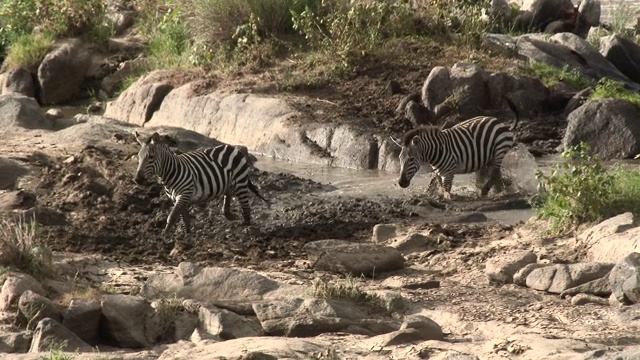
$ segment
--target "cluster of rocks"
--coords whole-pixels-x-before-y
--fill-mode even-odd
[[[517,115],[525,122],[518,134],[518,141],[527,143],[541,139],[559,138],[560,149],[572,147],[582,142],[589,144],[594,152],[604,159],[631,158],[640,152],[640,128],[636,120],[640,112],[636,105],[624,99],[606,99],[588,100],[595,86],[574,90],[562,84],[549,88],[538,79],[504,72],[489,73],[477,65],[468,63],[457,63],[450,67],[434,67],[426,79],[420,92],[413,93],[402,99],[395,111],[404,115],[416,125],[436,124],[446,127],[461,120],[481,115],[512,119]],[[552,36],[529,34],[516,37],[497,34],[487,34],[484,41],[487,46],[497,50],[510,52],[525,60],[539,62],[560,68],[567,66],[580,72],[585,79],[590,79],[593,84],[602,79],[617,81],[629,90],[640,90],[640,74],[636,65],[640,60],[640,46],[615,34],[600,38],[600,49],[596,49],[586,40],[572,33],[561,33]],[[506,107],[505,98],[510,100],[513,108]],[[548,119],[558,119],[547,128]],[[541,154],[540,150],[532,149],[533,154]]]
[[[556,264],[537,260],[538,256],[533,251],[519,251],[498,256],[486,262],[486,273],[490,282],[500,285],[513,283],[533,289],[559,295],[564,298],[569,298],[574,305],[581,305],[589,303],[618,306],[640,304],[640,243],[637,236],[639,229],[632,213],[625,213],[605,221],[581,233],[577,239],[578,245],[588,249],[584,262]]]
[[[202,346],[241,338],[266,337],[312,337],[325,333],[342,332],[375,337],[384,346],[424,340],[442,340],[444,336],[441,327],[429,318],[418,315],[407,316],[403,321],[389,315],[403,308],[402,297],[377,296],[387,311],[346,300],[315,297],[310,286],[283,283],[270,279],[253,271],[214,267],[200,267],[191,263],[181,263],[173,273],[156,273],[148,278],[138,295],[102,294],[97,292],[75,291],[59,281],[47,280],[41,283],[27,274],[12,272],[8,274],[0,292],[0,310],[22,329],[7,326],[0,334],[0,351],[11,353],[48,351],[53,348],[66,351],[92,352],[94,347],[108,346],[130,349],[148,349],[158,344],[186,341]],[[359,270],[389,262],[389,258],[379,260],[380,250],[374,256],[369,249],[365,249],[360,261],[364,263]],[[351,253],[355,257],[362,249],[344,250],[346,244],[322,243],[314,246],[329,251],[343,248],[343,254]],[[335,263],[353,263],[355,258],[343,258]],[[387,270],[403,266],[402,261],[394,266],[387,265]],[[68,304],[63,304],[61,299],[67,299]]]

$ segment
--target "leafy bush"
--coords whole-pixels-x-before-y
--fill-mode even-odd
[[[312,47],[319,49],[334,58],[337,57],[343,67],[349,67],[354,56],[358,56],[371,51],[381,44],[383,40],[387,38],[411,34],[414,32],[413,26],[412,11],[409,5],[403,2],[391,4],[387,1],[355,2],[351,4],[346,0],[332,2],[323,1],[316,7],[306,5],[303,11],[297,13],[293,12],[293,27],[303,35]]]
[[[190,36],[179,8],[174,9],[168,9],[161,19],[151,37],[148,49],[152,68],[177,68],[189,65],[186,58],[190,45]]]
[[[7,57],[8,64],[12,68],[29,68],[37,65],[42,61],[55,41],[54,36],[50,33],[46,32],[44,33],[28,34],[22,35],[15,39],[9,50]]]
[[[627,169],[622,166],[617,165],[610,169],[605,168],[599,157],[590,155],[590,147],[583,143],[578,146],[565,150],[562,154],[563,162],[555,166],[550,175],[545,175],[539,171],[536,175],[539,181],[539,192],[531,201],[535,213],[541,218],[551,220],[551,232],[562,233],[582,224],[601,220],[605,218],[629,211],[640,213],[640,173]]]
[[[58,38],[66,36],[75,36],[89,31],[94,39],[102,39],[110,33],[104,29],[105,6],[103,0],[2,0],[0,4],[0,53],[4,53],[10,48],[11,44],[23,36],[30,34],[37,28],[41,32],[49,33]]]

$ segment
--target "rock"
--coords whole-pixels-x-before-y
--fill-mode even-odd
[[[435,241],[431,238],[427,236],[420,233],[412,233],[402,238],[394,241],[389,245],[391,246],[399,251],[403,255],[408,255],[413,253],[425,251],[429,249],[434,247]]]
[[[571,304],[575,306],[590,304],[595,304],[608,306],[609,304],[608,299],[589,294],[584,294],[580,293],[571,298]]]
[[[18,304],[19,299],[25,291],[31,291],[39,295],[45,296],[47,294],[39,282],[29,275],[21,273],[10,273],[5,280],[0,293],[0,310],[4,311],[8,311],[14,306]]]
[[[79,40],[75,39],[69,39],[56,44],[56,48],[48,53],[40,64],[37,73],[40,86],[40,97],[41,103],[45,105],[61,103],[69,99],[78,92],[85,79],[85,75],[89,67],[90,57],[87,51]]]
[[[137,15],[137,11],[129,10],[116,11],[111,8],[111,11],[107,11],[105,15],[106,20],[112,27],[114,31],[114,35],[117,36],[121,35],[134,24]]]
[[[41,320],[45,318],[50,318],[58,323],[61,319],[61,313],[55,306],[51,300],[28,289],[27,291],[23,292],[18,301],[18,307],[23,315],[25,316],[28,322],[34,326]],[[33,330],[33,327],[29,328]]]
[[[218,267],[199,268],[188,262],[179,263],[178,273],[158,274],[150,275],[141,290],[141,295],[147,298],[165,298],[171,296],[182,298],[187,298],[206,305],[233,303],[237,306],[247,302],[250,310],[251,308],[250,302],[255,301],[290,297],[291,294],[298,294],[304,292],[306,287],[299,285],[291,285],[278,282],[267,278],[253,271]]]
[[[46,318],[39,321],[34,332],[33,338],[29,352],[31,353],[48,351],[54,347],[58,348],[61,350],[87,352],[92,351],[92,347],[83,341],[75,334],[53,319]]]
[[[32,331],[24,331],[20,332],[0,332],[0,352],[5,353],[25,353],[29,351],[30,345],[32,341],[33,335]]]
[[[640,89],[640,85],[635,83],[623,74],[585,40],[574,34],[565,32],[553,35],[553,36],[529,34],[518,37],[516,41],[516,47],[519,55],[527,59],[548,64],[560,68],[567,66],[577,69],[586,77],[596,81],[604,77],[619,81],[624,83],[632,89]]]
[[[427,280],[425,281],[420,281],[407,283],[403,285],[402,284],[402,288],[413,290],[418,289],[430,289],[439,288],[440,286],[440,281],[436,280]]]
[[[453,84],[451,80],[449,68],[441,66],[435,66],[430,72],[422,88],[421,93],[422,102],[424,106],[433,111],[436,106],[444,102],[453,92]]]
[[[189,312],[181,312],[174,321],[174,333],[171,339],[175,342],[182,340],[188,340],[198,326],[199,322],[198,318],[196,315]]]
[[[493,109],[501,109],[506,106],[504,98],[508,97],[515,106],[521,118],[534,118],[540,111],[549,109],[545,103],[550,95],[550,90],[538,79],[522,76],[515,76],[505,72],[498,72],[488,75],[486,83],[489,96],[489,107]],[[511,118],[516,116],[509,110]],[[496,114],[499,118],[506,117]]]
[[[101,80],[100,87],[102,91],[103,91],[110,97],[114,96],[119,89],[123,86],[123,82],[129,77],[132,76],[143,67],[143,59],[139,58],[138,59],[128,60],[122,63],[118,69],[112,74],[108,75]]]
[[[34,98],[35,96],[35,89],[34,80],[31,73],[27,70],[23,68],[16,69],[10,70],[5,74],[4,82],[0,82],[0,94],[15,93],[21,94],[27,97]]]
[[[443,340],[444,336],[440,325],[431,319],[425,316],[419,315],[413,315],[406,317],[399,330],[414,329],[418,331],[419,335],[422,340]]]
[[[618,301],[624,304],[629,304],[640,303],[640,253],[634,252],[625,257],[623,260],[614,266],[609,275],[609,280],[612,291]]]
[[[609,283],[609,278],[607,276],[591,281],[563,291],[560,297],[564,297],[568,295],[587,294],[598,296],[602,296],[607,297],[611,294],[611,287]]]
[[[544,264],[540,264],[536,263],[534,264],[530,264],[526,265],[521,269],[516,272],[513,276],[513,283],[517,285],[523,286],[527,286],[527,276],[529,276],[533,270],[542,268],[548,265]]]
[[[634,216],[630,211],[605,220],[581,232],[578,236],[578,240],[590,243],[594,242],[613,234],[621,233],[636,226]]]
[[[57,108],[51,108],[46,111],[45,116],[47,118],[51,121],[54,121],[60,119],[64,117],[64,115],[61,109]]]
[[[600,38],[600,53],[615,66],[618,70],[633,81],[640,82],[640,47],[632,41],[618,35],[612,35]]]
[[[586,38],[589,32],[592,27],[598,27],[600,24],[600,19],[602,10],[600,0],[582,0],[578,8],[578,15],[576,20],[575,33],[583,38]]]
[[[499,284],[509,284],[514,282],[514,275],[520,270],[529,264],[535,263],[537,261],[537,257],[533,252],[527,251],[517,251],[519,252],[510,253],[501,255],[488,260],[486,264],[485,271],[489,279],[490,283]]]
[[[305,244],[304,248],[315,269],[350,274],[354,276],[365,276],[370,277],[385,272],[404,268],[404,259],[400,253],[395,249],[388,247],[373,244],[361,243],[355,243],[339,240],[320,240]]]
[[[387,87],[390,94],[393,95],[398,94],[402,92],[402,88],[399,82],[394,80],[389,81],[389,82]]]
[[[587,354],[580,360],[633,360],[640,359],[640,348],[637,346],[632,346],[620,351],[609,351],[608,353],[604,350],[597,350]]]
[[[408,343],[419,342],[423,341],[419,330],[411,328],[394,331],[380,336],[379,337],[379,346],[384,347],[404,344]]]
[[[376,224],[373,228],[372,242],[379,244],[396,237],[397,227],[395,224]]]
[[[533,14],[530,25],[530,30],[536,30],[541,31],[551,22],[562,18],[565,14],[569,14],[575,11],[571,0],[524,0],[519,10]]]
[[[77,335],[84,341],[91,345],[95,345],[100,342],[99,327],[102,310],[100,301],[96,300],[72,300],[63,315],[62,325],[64,326]]]
[[[489,33],[484,33],[482,36],[482,43],[484,47],[493,52],[498,53],[510,54],[511,55],[516,53],[516,42],[517,38],[510,35]]]
[[[103,342],[119,347],[130,348],[140,348],[149,346],[149,341],[147,337],[147,324],[152,316],[154,311],[150,304],[142,297],[117,294],[108,294],[103,296],[101,303],[103,315],[100,322],[100,331]]]
[[[2,157],[0,157],[0,190],[10,190],[16,187],[18,179],[23,176],[29,174],[29,169],[25,167],[13,160]],[[21,207],[26,204],[29,199],[28,193],[20,190],[10,193],[14,194],[16,201],[12,204]]]
[[[431,114],[429,110],[421,104],[414,101],[410,101],[405,108],[405,117],[412,123],[416,126],[426,125],[431,122]]]
[[[387,333],[398,329],[399,324],[392,320],[377,320],[371,319],[354,304],[345,301],[318,299],[311,299],[291,298],[287,299],[253,304],[253,308],[265,332],[270,335],[293,337],[310,337],[329,332],[345,331],[354,332],[350,327],[355,327],[363,329],[369,333],[376,334]]]
[[[411,102],[421,103],[421,97],[420,93],[416,92],[408,95],[407,95],[401,99],[397,107],[396,108],[395,112],[400,115],[404,114],[406,110],[408,104]]]
[[[274,357],[277,359],[298,359],[303,354],[307,355],[324,353],[330,346],[330,343],[315,339],[284,338],[280,337],[254,337],[234,339],[222,342],[204,344],[196,347],[180,347],[174,350],[170,347],[161,354],[158,360],[190,359],[207,360],[230,359],[243,359],[247,354],[258,353]]]
[[[605,160],[627,158],[631,158],[640,152],[640,124],[636,120],[639,115],[637,107],[631,103],[621,99],[603,99],[588,102],[569,114],[567,127],[563,141],[563,147],[567,149],[582,142],[588,144],[591,148],[592,153],[600,156]]]
[[[13,132],[26,129],[30,130],[37,129],[43,129],[47,130],[52,128],[52,124],[44,115],[35,99],[15,93],[0,95],[0,126],[3,132]]]
[[[590,241],[584,245],[588,248],[585,260],[597,262],[607,262],[616,263],[620,261],[629,254],[635,252],[640,252],[640,227],[635,227],[621,232],[617,232],[603,237],[596,236],[595,234],[590,237]],[[621,225],[621,230],[626,225]]]
[[[201,307],[199,311],[199,322],[200,326],[209,336],[226,340],[244,337],[254,337],[263,335],[261,325],[256,319],[243,317],[227,310],[213,308]]]
[[[477,356],[458,352],[456,351],[445,351],[447,352],[442,352],[431,358],[430,356],[430,359],[437,360],[480,360]]]
[[[553,264],[538,268],[530,272],[526,279],[526,286],[536,290],[546,291],[552,293],[560,293],[565,290],[605,276],[612,270],[614,264],[600,263],[576,263],[574,264]]]
[[[166,82],[157,82],[147,81],[143,78],[121,93],[116,100],[108,103],[104,116],[124,121],[142,126],[150,120],[153,115],[159,108],[165,97],[173,90],[173,86]],[[150,78],[156,74],[152,73],[146,76]]]
[[[391,313],[398,312],[402,311],[406,305],[404,299],[401,294],[395,291],[386,291],[382,290],[380,291],[376,291],[375,293],[380,299],[383,303],[384,307],[387,311]]]
[[[486,215],[480,212],[475,212],[468,214],[459,216],[454,222],[462,224],[465,223],[471,223],[484,222],[488,221],[488,219]]]
[[[455,63],[450,70],[450,77],[453,88],[452,96],[454,96],[457,107],[458,114],[461,118],[466,119],[471,118],[478,115],[478,109],[486,109],[489,105],[489,100],[488,91],[486,91],[486,82],[488,75],[482,68],[475,64],[465,63]]]

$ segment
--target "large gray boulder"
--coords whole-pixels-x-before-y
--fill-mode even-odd
[[[632,81],[619,70],[596,49],[588,42],[577,35],[570,33],[559,33],[552,36],[535,34],[527,34],[518,37],[516,41],[516,48],[518,55],[531,61],[535,61],[545,63],[560,68],[567,66],[577,69],[586,77],[595,81],[604,78],[608,78],[625,83],[630,88],[640,90],[640,85]]]
[[[600,53],[608,60],[619,70],[630,79],[640,84],[640,47],[634,42],[616,34],[600,38]]]
[[[627,256],[620,262],[614,266],[609,275],[609,279],[612,291],[618,301],[624,304],[629,304],[640,303],[640,253],[634,252]]]
[[[144,298],[120,294],[109,294],[103,296],[101,304],[102,306],[102,317],[100,323],[100,331],[102,340],[107,343],[114,346],[126,348],[139,348],[146,347],[150,345],[149,337],[151,320],[154,310],[151,306]]]
[[[638,109],[635,105],[624,100],[616,99],[603,99],[588,102],[571,112],[568,118],[568,123],[562,145],[566,149],[577,145],[582,141],[591,147],[593,153],[598,155],[604,159],[612,159],[631,158],[640,152],[640,124],[637,120],[639,115]]]
[[[573,264],[553,264],[539,268],[534,269],[527,275],[526,282],[527,287],[537,290],[553,293],[561,293],[566,290],[608,275],[614,265],[606,263],[577,263]]]
[[[21,94],[30,97],[35,97],[35,86],[32,74],[27,69],[21,68],[10,70],[4,74],[3,81],[0,82],[0,94],[12,93],[12,92]]]
[[[0,96],[0,132],[10,132],[40,129],[49,130],[53,127],[51,121],[47,119],[36,100],[30,97],[16,93],[9,93]]]
[[[92,351],[92,347],[84,342],[75,334],[56,321],[50,318],[46,318],[39,321],[33,335],[33,338],[29,352],[31,353],[44,352],[48,351],[55,347],[59,347],[60,350],[86,352]]]
[[[76,39],[71,39],[60,42],[43,60],[38,67],[37,75],[40,86],[40,97],[41,103],[47,105],[61,103],[69,99],[78,92],[85,79],[85,76],[90,64],[90,57],[88,51],[80,41]]]

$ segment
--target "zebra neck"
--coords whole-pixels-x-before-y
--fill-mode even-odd
[[[175,174],[175,170],[179,165],[179,160],[178,155],[173,154],[168,148],[158,157],[158,162],[156,170],[156,174],[164,185],[171,185],[172,179],[172,173]]]

